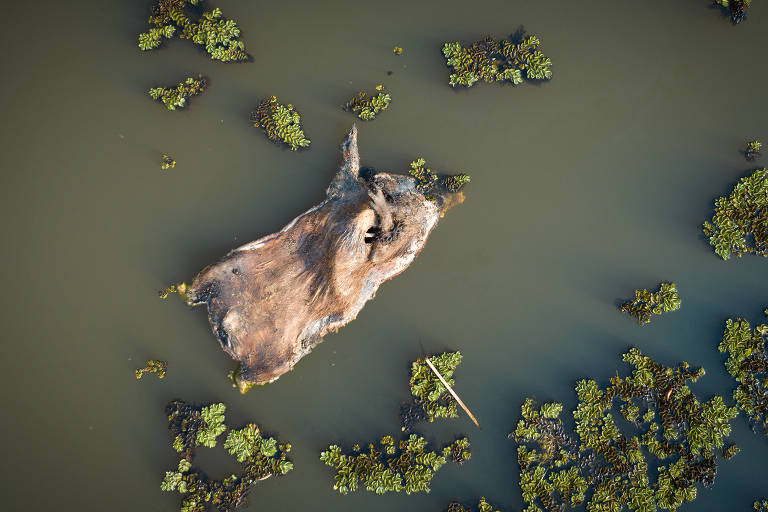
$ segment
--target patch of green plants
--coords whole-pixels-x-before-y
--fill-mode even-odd
[[[763,168],[754,171],[751,175],[741,178],[728,196],[719,197],[714,203],[715,211],[711,221],[704,222],[702,229],[715,251],[724,261],[735,255],[740,258],[745,252],[768,257],[768,169]]]
[[[135,375],[137,380],[142,378],[144,374],[149,373],[153,373],[157,375],[161,380],[166,375],[167,367],[167,362],[158,360],[148,360],[146,364],[143,368],[139,368],[135,370]]]
[[[255,111],[250,113],[250,119],[255,127],[259,127],[263,129],[269,139],[276,143],[281,143],[286,145],[292,150],[310,146],[310,141],[306,138],[301,126],[301,117],[291,104],[284,105],[279,102],[276,96],[270,96],[259,103]]]
[[[450,176],[445,179],[446,187],[450,192],[456,192],[461,189],[464,185],[470,182],[470,176],[466,174],[458,174],[456,175]]]
[[[753,511],[756,512],[768,512],[768,500],[758,500],[753,503]]]
[[[679,310],[681,303],[675,283],[663,282],[659,284],[659,290],[652,293],[645,289],[639,290],[635,290],[633,299],[624,303],[620,306],[620,310],[637,319],[639,325],[643,325],[649,323],[654,315],[659,315],[665,312]]]
[[[336,470],[333,488],[341,494],[357,491],[360,486],[367,491],[382,494],[389,492],[403,492],[407,494],[430,491],[430,483],[435,473],[450,459],[459,464],[463,463],[471,456],[467,438],[461,438],[437,451],[426,450],[427,441],[422,437],[412,433],[408,438],[396,443],[392,436],[383,436],[378,444],[378,450],[373,443],[369,444],[367,450],[361,452],[360,445],[355,445],[350,453],[345,454],[338,445],[330,445],[328,449],[320,453],[320,460]]]
[[[752,161],[760,157],[761,153],[760,152],[762,148],[762,142],[755,140],[746,142],[745,156],[748,161]]]
[[[768,340],[768,322],[760,324],[753,328],[748,321],[742,318],[726,320],[724,332],[717,350],[728,354],[728,358],[725,363],[726,370],[737,381],[738,385],[733,392],[733,398],[737,405],[747,416],[754,431],[760,430],[768,437],[768,348],[766,344]],[[768,308],[764,312],[768,316]]]
[[[222,11],[217,8],[203,12],[198,8],[203,0],[158,0],[152,9],[152,14],[149,19],[150,29],[138,35],[138,47],[144,51],[152,50],[161,46],[163,40],[177,36],[203,46],[212,59],[224,62],[249,60],[250,56],[246,53],[244,43],[239,40],[240,31],[235,22],[222,17]]]
[[[176,162],[173,158],[166,154],[163,154],[161,158],[161,168],[162,170],[166,170],[170,168],[174,168],[176,164]]]
[[[477,509],[478,512],[499,512],[486,501],[485,497],[481,497],[478,504]],[[460,503],[456,502],[451,502],[445,512],[473,512],[473,508],[467,508],[463,507]]]
[[[172,446],[182,456],[175,471],[167,471],[161,485],[161,490],[170,492],[177,491],[183,496],[180,512],[206,512],[212,505],[220,512],[230,512],[243,503],[249,491],[255,483],[275,475],[284,475],[293,469],[293,465],[286,457],[291,448],[290,444],[278,445],[274,438],[262,436],[257,424],[250,424],[239,430],[229,430],[223,447],[241,464],[242,473],[219,480],[209,479],[204,473],[194,468],[192,464],[196,448],[201,446],[213,448],[216,444],[216,439],[227,430],[225,423],[225,404],[217,403],[199,407],[178,400],[170,403],[166,409],[169,421],[169,429],[174,437]]]
[[[540,406],[531,398],[526,399],[521,408],[522,417],[510,437],[518,443],[518,462],[521,468],[520,485],[528,512],[542,511],[560,512],[567,507],[574,508],[586,503],[588,512],[619,512],[626,509],[641,512],[650,512],[661,509],[674,511],[685,502],[697,498],[697,483],[707,487],[713,485],[717,469],[716,454],[732,431],[730,421],[739,413],[736,407],[727,407],[719,395],[701,403],[687,386],[687,381],[694,382],[705,373],[703,369],[692,369],[685,361],[673,368],[664,366],[634,348],[623,354],[622,359],[633,367],[630,377],[610,377],[610,384],[603,389],[592,379],[578,381],[575,387],[579,403],[573,413],[576,436],[567,431],[559,417],[563,407],[561,403],[546,403]],[[635,429],[634,436],[622,433],[622,425]]]
[[[344,110],[355,113],[360,120],[373,120],[382,111],[386,110],[389,106],[391,101],[391,97],[389,93],[385,91],[383,85],[376,85],[377,94],[369,97],[365,92],[360,92],[343,106]]]
[[[738,24],[746,19],[746,11],[749,7],[751,3],[751,0],[713,0],[714,4],[719,6],[725,10],[734,24]]]
[[[421,420],[433,421],[437,418],[453,418],[458,417],[457,403],[437,377],[427,365],[423,357],[411,363],[411,373],[409,382],[410,392],[413,398],[408,407],[401,409],[401,419],[404,431],[410,430],[413,424]],[[446,352],[438,355],[430,356],[430,360],[450,386],[454,387],[454,373],[457,366],[461,363],[462,357],[461,352]],[[424,413],[413,412],[411,408],[421,409]]]
[[[514,85],[520,84],[525,80],[548,80],[552,78],[551,60],[539,50],[540,40],[534,34],[514,40],[510,37],[498,40],[488,37],[475,42],[467,48],[458,42],[448,42],[444,44],[442,51],[450,71],[449,84],[454,87],[458,85],[470,87],[480,80],[490,83],[497,82],[508,82]]]
[[[173,284],[162,290],[158,292],[161,299],[166,299],[169,295],[174,294],[179,296],[183,301],[187,302],[189,297],[188,292],[188,285],[183,282],[181,283]]]
[[[397,56],[401,55],[403,52],[403,48],[398,46],[394,46],[393,49],[393,53]]]
[[[184,80],[180,82],[174,87],[165,88],[161,87],[151,88],[148,94],[155,100],[161,100],[168,110],[175,110],[186,106],[188,98],[202,93],[207,87],[207,78],[198,75],[198,78],[188,77]]]

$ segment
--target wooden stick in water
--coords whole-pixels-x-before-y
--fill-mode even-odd
[[[451,387],[445,380],[438,371],[429,358],[425,356],[425,361],[430,368],[436,375],[441,382],[461,407],[467,414],[474,424],[479,428],[479,423],[471,412],[468,408]]]

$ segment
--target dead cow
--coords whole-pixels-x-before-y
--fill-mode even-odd
[[[207,304],[210,324],[224,351],[241,363],[234,379],[243,393],[252,385],[272,382],[288,371],[328,333],[352,321],[366,302],[373,297],[380,284],[403,271],[422,249],[430,232],[444,212],[464,199],[462,191],[450,186],[450,177],[440,177],[426,192],[413,177],[360,168],[356,129],[354,125],[342,144],[343,162],[329,187],[324,201],[296,218],[280,231],[235,249],[217,263],[202,270],[186,290],[189,305]]]

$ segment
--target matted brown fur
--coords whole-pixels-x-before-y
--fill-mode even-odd
[[[448,192],[441,178],[429,198],[417,190],[415,180],[409,176],[360,169],[356,129],[354,125],[342,144],[343,162],[327,191],[327,199],[301,215],[280,231],[235,249],[217,263],[204,269],[188,288],[189,305],[207,304],[210,324],[223,349],[241,364],[235,379],[242,392],[252,385],[270,383],[289,370],[330,332],[353,320],[366,302],[373,297],[380,284],[403,271],[421,250],[438,219],[450,207],[463,201],[463,192]]]

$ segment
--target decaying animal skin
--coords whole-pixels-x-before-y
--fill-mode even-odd
[[[217,263],[204,269],[189,286],[187,298],[190,305],[207,304],[210,324],[223,349],[241,364],[234,380],[243,393],[252,385],[272,382],[289,370],[329,333],[353,320],[366,302],[373,297],[380,284],[403,271],[423,248],[429,234],[445,211],[464,200],[463,191],[450,192],[445,185],[445,177],[440,178],[428,197],[418,191],[413,177],[360,168],[356,129],[354,125],[342,144],[343,162],[329,187],[324,201],[296,218],[280,231],[235,249]]]

